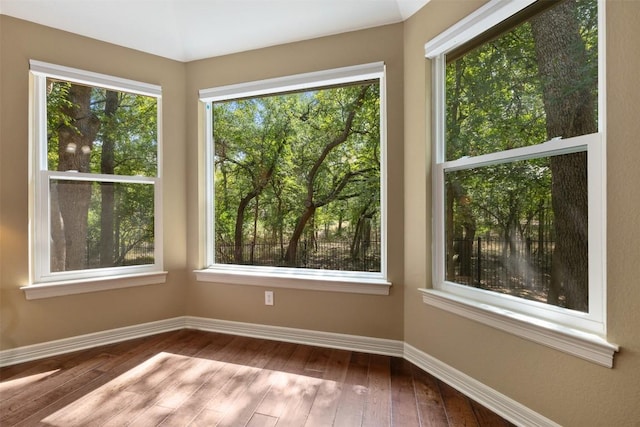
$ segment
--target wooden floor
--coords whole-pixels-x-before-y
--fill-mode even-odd
[[[191,330],[181,330],[0,369],[0,425],[4,427],[19,425],[61,426],[250,426],[254,427],[287,426],[400,426],[508,426],[512,425],[405,360],[398,358]]]

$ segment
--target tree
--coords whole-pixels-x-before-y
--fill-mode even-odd
[[[331,137],[321,148],[319,155],[314,156],[311,166],[305,178],[305,185],[306,195],[304,201],[304,208],[298,218],[292,233],[285,258],[286,263],[292,266],[296,264],[298,243],[306,225],[318,208],[324,206],[341,197],[348,198],[343,192],[349,183],[359,176],[368,172],[372,169],[372,165],[353,165],[362,167],[354,170],[348,162],[342,162],[343,168],[337,174],[327,166],[326,162],[330,154],[348,141],[351,136],[357,134],[360,130],[355,127],[356,117],[365,103],[369,92],[374,92],[373,85],[363,85],[354,89],[353,87],[345,88],[345,92],[355,92],[355,96],[340,108],[339,112],[345,121],[337,121],[335,117],[331,120],[327,135]],[[331,178],[322,180],[324,174]],[[325,139],[321,133],[320,138]]]
[[[517,26],[509,31],[449,61],[447,65],[446,83],[447,87],[446,142],[445,152],[446,160],[455,160],[467,156],[476,156],[530,145],[544,141],[544,116],[537,83],[538,79],[533,44],[528,26]],[[445,174],[445,222],[446,278],[455,280],[457,264],[460,276],[471,277],[472,246],[478,231],[483,231],[494,237],[501,237],[505,243],[503,257],[506,262],[515,249],[514,240],[532,193],[539,193],[537,165],[509,164],[509,167],[490,166]]]
[[[379,94],[378,85],[367,82],[338,87],[213,103],[213,127],[215,150],[215,208],[216,252],[218,262],[246,263],[241,249],[249,238],[253,249],[261,241],[271,246],[279,245],[279,257],[270,264],[299,266],[301,258],[297,247],[305,235],[311,243],[310,250],[318,237],[317,227],[324,225],[328,232],[331,223],[340,223],[338,217],[352,213],[350,220],[354,226],[361,219],[359,215],[374,217],[380,206],[380,161]],[[354,213],[367,203],[371,206],[366,212]],[[233,254],[223,248],[233,246]],[[252,264],[263,262],[251,259]]]
[[[255,246],[259,213],[258,198],[271,181],[288,138],[290,118],[284,111],[287,103],[267,98],[259,98],[214,105],[216,151],[218,167],[222,174],[221,193],[225,204],[229,207],[229,197],[227,185],[227,174],[232,173],[238,186],[236,190],[239,199],[237,203],[233,235],[234,247],[234,263],[243,264],[243,251],[245,232],[246,212],[251,202],[255,203],[253,222],[253,247]]]
[[[157,169],[157,104],[155,98],[49,79],[48,83],[47,106],[48,148],[48,169],[96,174],[132,176],[155,176]],[[126,260],[127,253],[136,247],[153,241],[153,192],[150,185],[119,182],[115,183],[100,180],[68,180],[61,179],[51,181],[51,234],[52,242],[51,259],[52,271],[61,271],[114,266],[130,263],[148,263],[149,256],[135,260]]]
[[[114,183],[110,182],[104,182],[100,184],[101,196],[100,237],[100,266],[107,267],[113,266],[114,258],[116,251],[115,243],[114,222],[115,212]],[[114,135],[117,125],[115,122],[115,115],[119,105],[119,96],[117,91],[106,90],[104,109],[104,118],[102,146],[100,170],[102,174],[114,174],[115,170],[115,144]]]
[[[88,211],[91,199],[92,186],[91,182],[69,180],[56,182],[52,191],[52,235],[53,239],[52,262],[52,271],[80,270],[86,268],[87,256]],[[90,172],[90,158],[94,139],[100,127],[100,121],[91,110],[91,87],[73,84],[61,84],[66,87],[60,90],[66,94],[66,102],[60,104],[60,113],[52,115],[59,120],[52,128],[57,135],[58,171],[67,171]]]
[[[543,85],[544,106],[547,118],[546,130],[549,138],[561,136],[565,138],[597,132],[597,123],[595,115],[593,87],[597,87],[594,75],[577,19],[577,3],[573,0],[567,0],[535,17],[531,22],[539,70]],[[551,157],[552,185],[552,200],[555,219],[556,243],[552,264],[552,276],[548,299],[549,303],[558,305],[561,292],[564,292],[566,308],[588,311],[588,234],[587,165],[585,152]]]
[[[566,0],[542,5],[548,7],[527,21],[521,22],[504,33],[451,58],[447,66],[447,113],[446,160],[489,154],[540,143],[556,137],[565,138],[597,132],[595,100],[597,85],[597,6],[595,1]],[[454,259],[459,259],[461,275],[466,271],[465,263],[468,259],[465,239],[476,229],[490,236],[498,235],[505,241],[500,263],[510,266],[515,256],[515,243],[525,241],[527,254],[531,256],[531,243],[537,239],[538,260],[546,257],[541,251],[553,251],[550,286],[546,299],[548,303],[583,311],[588,309],[587,175],[586,152],[523,160],[513,159],[503,165],[481,165],[470,169],[445,172],[447,276],[451,280],[456,275]],[[546,250],[543,239],[550,234],[554,234],[555,246]],[[453,240],[463,240],[456,249]],[[537,226],[537,236],[532,235]]]

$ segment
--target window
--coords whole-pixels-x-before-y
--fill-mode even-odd
[[[596,0],[530,1],[503,2],[494,0],[426,45],[426,56],[433,60],[434,90],[434,258],[434,291],[424,300],[433,304],[436,295],[511,316],[552,329],[567,328],[575,332],[593,334],[595,340],[606,335],[604,248],[605,199],[604,194],[603,71],[602,30],[599,26],[600,3]]]
[[[286,275],[297,280],[307,279],[369,281],[385,282],[384,185],[383,64],[372,64],[200,91],[206,118],[207,217],[207,272],[233,272],[243,275]]]
[[[160,87],[43,63],[31,60],[32,108],[32,283],[63,285],[71,281],[119,278],[160,272],[162,268],[160,153],[159,125],[161,92]]]

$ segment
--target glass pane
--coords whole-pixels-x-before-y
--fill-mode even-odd
[[[466,156],[476,156],[540,143],[556,137],[568,138],[597,132],[598,41],[596,0],[561,1],[562,2],[517,25],[508,31],[449,61],[446,68],[446,160],[454,160]]]
[[[53,179],[50,181],[51,207],[51,271],[55,272],[130,265],[145,265],[154,263],[154,185],[146,184],[92,182]]]
[[[49,170],[125,175],[157,176],[157,98],[81,85],[47,78],[47,112],[48,166]]]
[[[213,107],[213,129],[215,145],[215,259],[216,263],[268,266],[280,266],[329,270],[380,271],[380,123],[379,82],[375,81],[332,88],[215,103]]]
[[[445,212],[446,222],[446,279],[456,283],[586,312],[588,308],[588,232],[586,152],[578,153],[490,166],[461,171],[447,172],[445,176],[446,200]]]

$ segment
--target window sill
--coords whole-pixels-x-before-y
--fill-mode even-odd
[[[612,368],[614,354],[620,348],[616,345],[608,342],[602,337],[535,318],[449,294],[438,290],[420,288],[424,303],[504,331],[520,337],[572,355],[606,367]]]
[[[216,266],[216,267],[199,270],[195,270],[196,280],[202,282],[212,282],[228,284],[257,286],[266,287],[324,291],[379,295],[389,295],[389,289],[392,284],[378,275],[349,272],[324,272],[316,270],[306,270],[282,268],[256,268],[228,266]]]
[[[42,283],[35,284],[21,287],[20,289],[24,291],[27,300],[40,299],[61,296],[94,292],[115,289],[165,283],[168,272],[162,271],[158,272],[126,275],[121,275],[114,277],[103,277]]]

